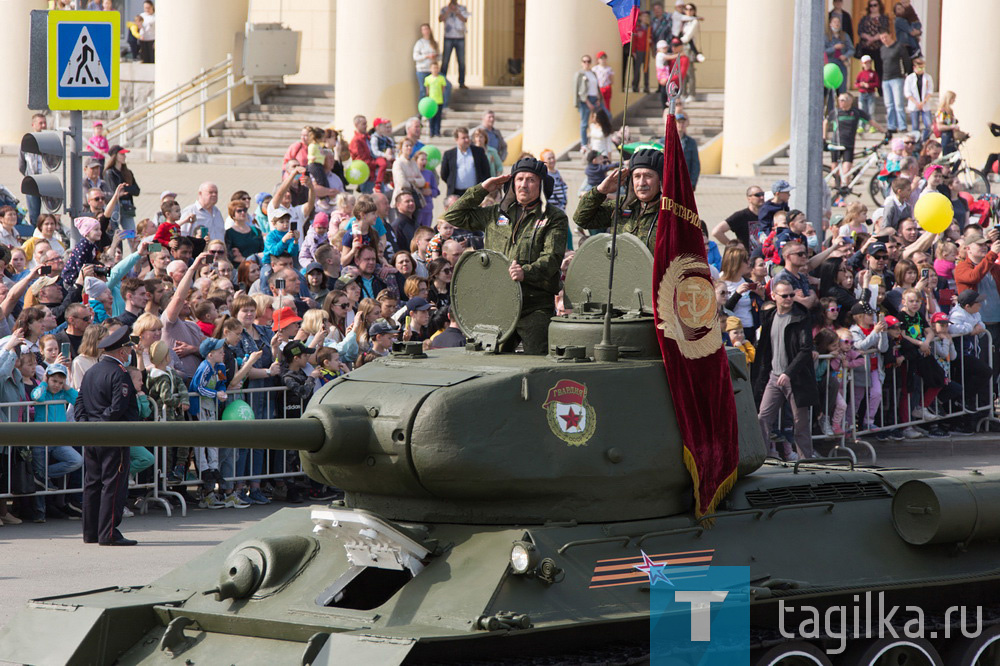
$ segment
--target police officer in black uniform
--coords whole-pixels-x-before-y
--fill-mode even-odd
[[[130,470],[130,455],[128,447],[84,447],[83,542],[112,546],[134,546],[138,541],[125,538],[117,528],[121,521],[128,489],[128,477]],[[129,326],[121,326],[107,335],[97,346],[104,352],[99,361],[84,374],[74,412],[77,421],[139,421],[139,416],[136,392],[126,368],[132,349]]]

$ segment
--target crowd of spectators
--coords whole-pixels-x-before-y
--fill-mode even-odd
[[[902,176],[892,181],[892,195],[883,208],[871,210],[858,201],[819,225],[826,231],[823,244],[803,212],[788,208],[789,182],[776,181],[768,193],[756,185],[747,189],[747,208],[735,212],[706,236],[710,262],[714,255],[720,320],[727,344],[744,350],[754,379],[761,428],[773,456],[788,460],[816,456],[812,438],[838,438],[846,432],[864,432],[879,441],[972,434],[980,419],[992,415],[991,384],[996,366],[994,341],[1000,332],[1000,229],[979,224],[983,218],[959,214],[967,198],[943,166],[932,163],[915,182]],[[913,217],[913,205],[929,193],[940,193],[955,201],[956,217],[948,229],[939,235],[922,229]]]

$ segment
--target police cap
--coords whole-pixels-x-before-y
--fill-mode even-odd
[[[130,330],[128,326],[121,326],[100,340],[98,344],[98,348],[105,351],[113,351],[132,344],[130,338]]]

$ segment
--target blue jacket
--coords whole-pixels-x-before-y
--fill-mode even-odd
[[[136,251],[124,258],[113,267],[109,274],[107,284],[111,292],[113,299],[111,316],[116,317],[121,315],[125,310],[125,303],[121,291],[120,284],[123,278],[130,274],[141,257]]]
[[[685,135],[680,139],[684,157],[691,181],[692,189],[696,189],[697,184],[700,176],[700,158],[697,143],[692,137]]]
[[[72,388],[65,388],[57,393],[51,393],[48,388],[47,382],[43,382],[31,392],[31,398],[38,402],[64,400],[71,404],[75,404],[79,392]],[[66,405],[45,405],[34,409],[34,422],[66,422]]]
[[[219,377],[225,377],[225,365],[220,363],[213,367],[207,360],[203,360],[198,367],[191,379],[189,390],[199,395],[190,397],[190,412],[197,415],[200,411],[200,397],[216,399],[218,391],[226,391],[226,383]]]
[[[282,232],[278,230],[272,230],[267,235],[265,239],[265,246],[263,256],[263,262],[269,264],[272,256],[283,254],[288,254],[294,257],[298,257],[299,249],[298,244],[294,239],[287,241],[283,241],[282,239],[286,232]]]

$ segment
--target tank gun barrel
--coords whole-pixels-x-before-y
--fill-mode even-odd
[[[6,445],[39,446],[173,446],[186,445],[252,449],[318,451],[323,447],[326,437],[323,425],[316,418],[305,417],[297,419],[263,421],[171,422],[4,423],[0,425],[0,440]]]

